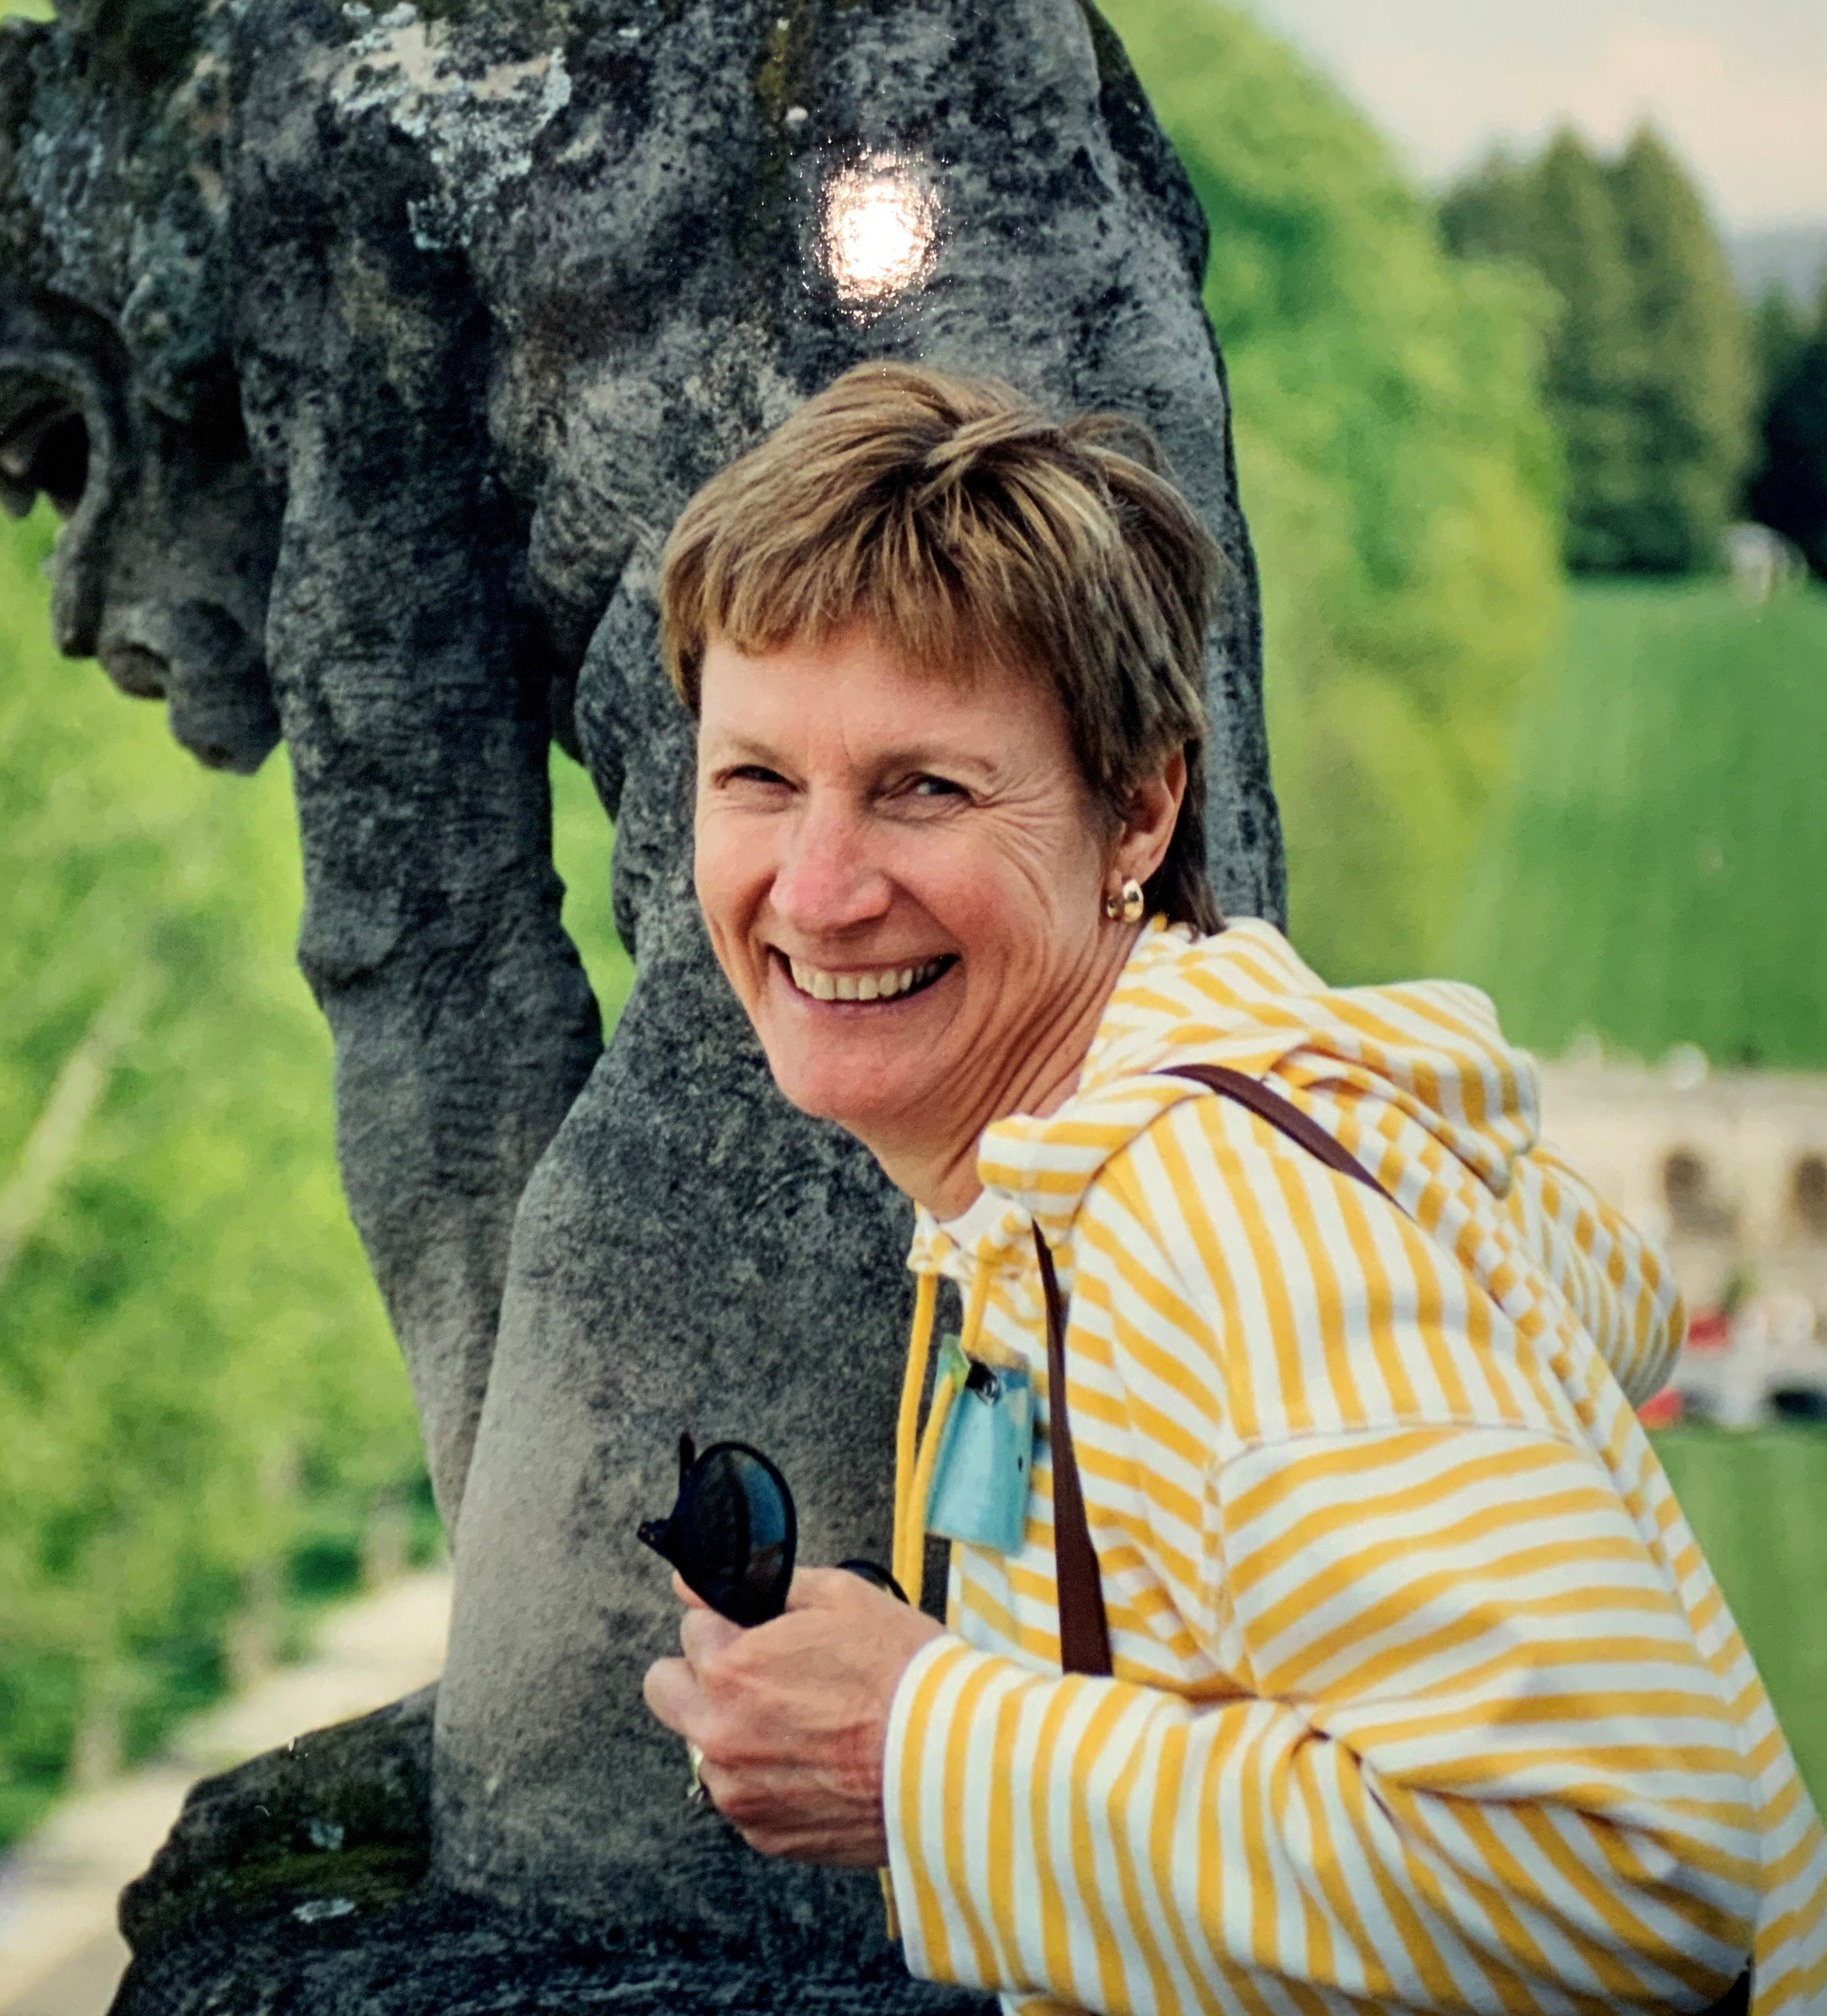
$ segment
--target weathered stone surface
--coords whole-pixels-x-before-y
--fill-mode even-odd
[[[539,2011],[548,2016],[602,2009],[636,2016],[812,2011],[847,2016],[983,2016],[993,2003],[910,1982],[891,1953],[848,1949],[840,1939],[809,1958],[801,1943],[782,1956],[764,1938],[708,1941],[698,1931],[629,1937],[612,1922],[589,1935],[452,1893],[427,1877],[434,1687],[380,1712],[312,1734],[194,1788],[166,1845],[122,1899],[121,1922],[135,1957],[115,2006],[117,2016],[265,2016],[307,2009],[315,2016],[446,2016],[447,2012]],[[700,1831],[719,1831],[715,1815],[698,1814]]]
[[[195,1921],[185,1942],[135,1957],[113,2008],[118,2016],[996,2016],[995,2000],[911,1981],[891,1954],[849,1954],[840,1948],[787,1962],[699,1942],[694,1950],[590,1944],[530,1921],[429,1890],[393,1908],[300,1919],[296,1910],[235,1923]]]
[[[1076,0],[441,0],[383,10],[321,0],[98,0],[0,40],[0,491],[54,491],[74,507],[59,562],[58,633],[134,690],[165,689],[178,733],[212,760],[248,767],[282,729],[295,774],[308,887],[300,956],[335,1033],[340,1156],[351,1207],[405,1349],[457,1566],[457,1608],[433,1748],[430,1888],[397,1907],[469,1927],[537,1924],[539,1939],[893,1971],[874,1881],[767,1863],[686,1812],[679,1748],[640,1707],[639,1676],[674,1629],[665,1575],[632,1539],[638,1517],[665,1508],[677,1431],[742,1435],[777,1456],[800,1497],[806,1559],[887,1550],[893,1405],[905,1316],[906,1210],[855,1143],[787,1110],[711,959],[690,888],[690,733],[654,652],[654,566],[672,518],[701,479],[851,362],[896,355],[1006,376],[1061,409],[1112,405],[1145,416],[1235,564],[1210,647],[1212,867],[1227,908],[1277,913],[1281,864],[1260,729],[1255,580],[1235,492],[1223,380],[1198,298],[1203,223],[1108,30]],[[610,1049],[558,913],[545,769],[553,736],[585,760],[616,829],[614,905],[640,975]],[[132,2006],[163,2008],[182,1971],[165,1934]]]
[[[173,732],[201,759],[218,767],[252,771],[273,748],[280,733],[262,657],[267,592],[279,536],[279,499],[249,464],[228,339],[222,141],[228,115],[224,18],[200,43],[184,33],[181,67],[147,84],[152,45],[129,36],[117,50],[16,20],[0,23],[0,502],[19,512],[41,490],[68,513],[56,571],[52,621],[59,646],[74,656],[97,655],[124,692],[168,700]]]
[[[256,1924],[274,1914],[300,1927],[393,1910],[420,1889],[430,1857],[430,1787],[435,1687],[429,1687],[377,1713],[299,1737],[290,1745],[193,1787],[173,1831],[148,1870],[122,1894],[121,1928],[142,1963],[190,1939],[200,1920],[227,1928]]]

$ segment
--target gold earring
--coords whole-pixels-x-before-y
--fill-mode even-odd
[[[1144,905],[1144,895],[1141,884],[1132,877],[1124,880],[1119,894],[1105,894],[1102,905],[1104,914],[1109,920],[1133,923],[1141,919]]]

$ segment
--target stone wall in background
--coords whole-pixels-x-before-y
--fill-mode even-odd
[[[1659,1067],[1562,1061],[1544,1071],[1544,1126],[1548,1141],[1592,1180],[1605,1201],[1663,1242],[1689,1309],[1689,1339],[1666,1398],[1651,1405],[1651,1420],[1703,1419],[1739,1427],[1785,1418],[1827,1420],[1827,1075],[1709,1070],[1703,1055],[1692,1046],[1677,1047]]]

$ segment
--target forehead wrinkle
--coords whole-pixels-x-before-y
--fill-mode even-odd
[[[930,733],[917,732],[908,740],[895,740],[892,733],[878,743],[868,740],[865,725],[846,715],[831,725],[849,765],[876,781],[885,775],[927,771],[973,776],[980,782],[995,781],[1004,768],[996,754],[973,747],[968,740],[934,740]]]
[[[903,740],[893,724],[877,743],[864,741],[869,729],[846,710],[831,714],[798,709],[784,725],[769,722],[755,725],[720,722],[708,741],[719,760],[747,758],[776,768],[797,768],[788,755],[782,739],[809,725],[814,743],[827,736],[834,739],[849,765],[875,779],[889,772],[933,771],[993,785],[1021,772],[1032,751],[1024,745],[999,751],[974,747],[968,722],[957,738],[936,736],[926,723],[909,731]]]

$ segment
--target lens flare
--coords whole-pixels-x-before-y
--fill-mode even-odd
[[[923,281],[932,264],[936,248],[938,218],[935,198],[906,161],[893,156],[880,156],[834,173],[827,182],[823,196],[820,231],[821,255],[841,302],[852,310],[867,311],[881,308]]]

